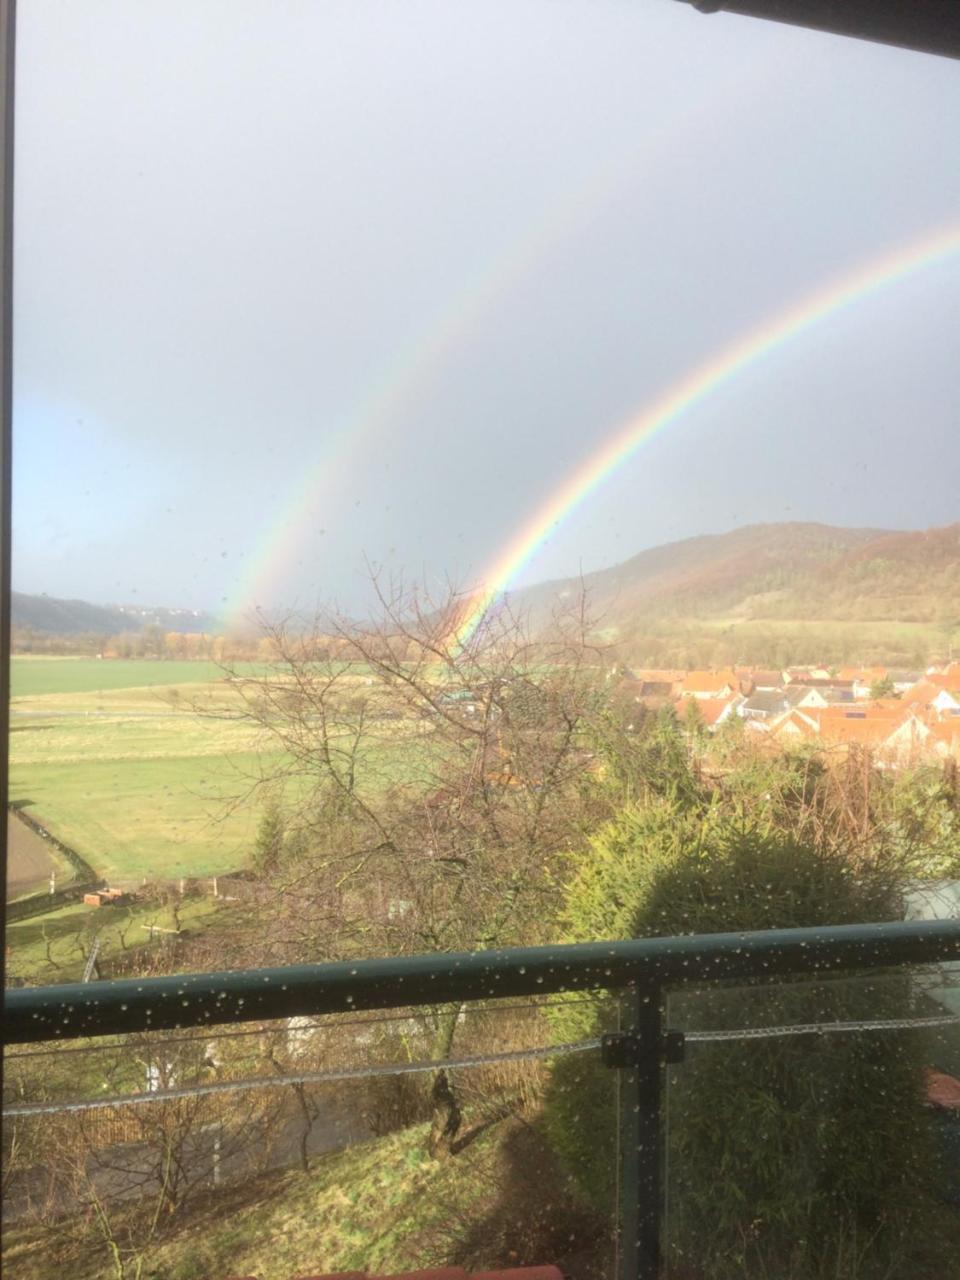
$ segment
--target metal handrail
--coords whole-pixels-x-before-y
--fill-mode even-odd
[[[5,991],[3,1040],[12,1044],[245,1022],[304,1015],[420,1006],[547,994],[577,989],[610,989],[638,985],[648,988],[699,982],[960,960],[960,921],[916,921],[642,939],[456,953],[441,953],[367,960],[16,989]]]
[[[820,974],[960,960],[960,920],[845,925],[742,933],[726,933],[386,958],[346,962],[15,989],[5,992],[4,1035],[7,1044],[62,1040],[352,1011],[438,1005],[589,989],[622,989],[623,1032],[602,1038],[604,1062],[623,1071],[621,1084],[631,1105],[622,1107],[620,1202],[621,1280],[657,1280],[661,1274],[662,1176],[662,1072],[677,1039],[666,1028],[663,1005],[664,988],[723,979],[746,980],[788,974]]]

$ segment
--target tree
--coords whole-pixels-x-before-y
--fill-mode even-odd
[[[200,1190],[219,1182],[221,1164],[247,1176],[270,1166],[271,1143],[282,1114],[282,1092],[247,1090],[225,1097],[196,1094],[163,1098],[161,1092],[251,1071],[251,1053],[247,1039],[206,1040],[186,1032],[182,1037],[138,1035],[99,1049],[89,1064],[15,1053],[6,1058],[7,1085],[18,1102],[55,1103],[76,1097],[79,1081],[99,1078],[106,1091],[128,1092],[132,1078],[146,1079],[146,1094],[157,1095],[122,1107],[100,1107],[17,1118],[4,1140],[4,1196],[22,1220],[34,1220],[48,1231],[49,1266],[59,1263],[71,1274],[72,1255],[83,1245],[96,1244],[106,1254],[113,1280],[139,1280],[149,1272],[149,1257],[156,1243],[176,1226]],[[71,1230],[63,1231],[63,1214],[72,1215]],[[231,1063],[229,1054],[247,1056]]]
[[[283,824],[283,856],[270,871],[270,960],[320,960],[364,955],[467,950],[538,940],[549,927],[558,895],[558,856],[576,830],[610,808],[599,783],[591,730],[600,718],[602,669],[582,608],[555,618],[549,636],[533,641],[507,609],[490,616],[464,641],[460,629],[471,602],[452,596],[437,604],[400,589],[384,592],[377,583],[381,613],[377,625],[358,626],[342,618],[315,619],[307,628],[265,624],[266,648],[277,660],[254,673],[228,670],[245,718],[274,749],[238,803],[267,787],[282,809],[268,812],[261,826],[257,857],[276,849]],[[443,1067],[434,1076],[432,1151],[438,1155],[450,1152],[461,1121],[456,1082]],[[451,1056],[461,1009],[443,1005],[421,1015],[428,1051],[439,1060]]]
[[[277,871],[283,854],[285,826],[279,803],[274,799],[269,799],[264,808],[257,831],[252,857],[253,868],[262,875]]]
[[[873,683],[870,688],[869,695],[872,700],[895,697],[899,696],[892,680],[889,676],[884,676]]]

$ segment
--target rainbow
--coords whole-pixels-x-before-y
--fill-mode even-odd
[[[613,431],[601,446],[574,469],[517,531],[482,577],[483,586],[473,595],[451,638],[457,648],[465,647],[496,600],[536,554],[550,534],[602,486],[641,447],[724,384],[783,345],[830,317],[916,272],[933,265],[960,249],[960,227],[955,226],[935,232],[870,262],[813,293],[708,359]]]
[[[691,130],[700,128],[704,109],[703,101],[695,101],[666,128],[660,126],[628,154],[609,155],[579,188],[547,204],[481,264],[442,306],[423,329],[403,343],[327,437],[320,456],[304,470],[266,524],[229,593],[223,598],[221,611],[228,629],[241,625],[303,549],[310,533],[325,520],[322,512],[336,505],[334,480],[342,491],[344,470],[350,457],[397,420],[436,379],[468,336],[508,295],[599,214],[639,174],[649,169],[660,153],[670,153]],[[740,77],[724,85],[711,104],[711,117],[753,106],[755,89]]]
[[[675,130],[632,155],[632,164],[625,164],[622,156],[613,157],[595,171],[588,182],[561,203],[553,202],[531,219],[521,233],[510,236],[506,244],[484,261],[430,320],[426,327],[401,345],[326,440],[320,457],[306,468],[267,525],[229,595],[224,598],[222,611],[228,629],[241,625],[246,614],[255,609],[267,589],[296,559],[313,527],[322,523],[321,508],[335,506],[333,479],[341,480],[348,456],[391,425],[436,379],[466,338],[498,304],[581,227],[587,224],[636,172],[637,162],[666,147]]]

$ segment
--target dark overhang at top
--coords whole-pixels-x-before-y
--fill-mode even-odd
[[[960,0],[679,0],[705,13],[722,11],[800,26],[822,31],[960,59]]]

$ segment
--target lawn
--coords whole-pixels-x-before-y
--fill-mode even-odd
[[[237,868],[246,864],[258,814],[254,808],[231,809],[231,801],[246,791],[260,764],[256,731],[238,720],[200,718],[189,707],[194,702],[224,710],[235,705],[233,692],[224,684],[162,685],[25,695],[13,700],[11,740],[11,798],[29,814],[88,861],[98,875],[111,880],[130,882],[209,875]],[[143,668],[157,667],[179,677],[184,667],[210,665],[179,663],[128,663],[143,677]],[[74,665],[66,660],[33,664],[57,669]],[[106,664],[89,662],[84,666],[101,668]]]
[[[246,789],[260,761],[255,754],[238,752],[227,758],[220,752],[120,758],[97,758],[95,744],[89,759],[15,761],[11,768],[11,794],[24,810],[82,856],[100,876],[119,883],[217,874],[246,865],[257,818],[256,808],[229,809],[230,799]]]

